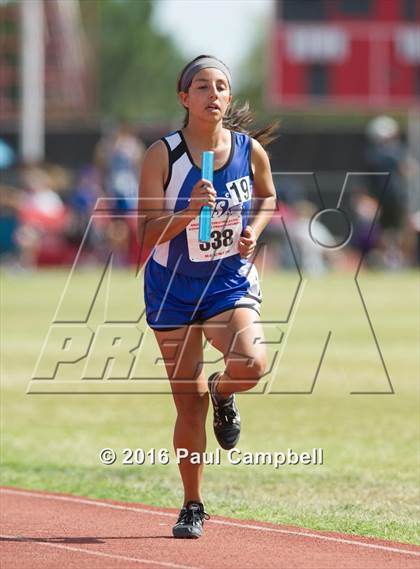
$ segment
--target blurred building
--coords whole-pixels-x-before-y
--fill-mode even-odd
[[[268,91],[268,99],[273,107],[283,106],[307,107],[312,105],[342,108],[384,109],[399,108],[405,111],[408,107],[419,105],[420,89],[420,0],[276,0],[276,18],[273,30]]]
[[[43,64],[45,72],[45,114],[47,123],[60,123],[86,119],[96,111],[97,100],[96,69],[91,51],[95,38],[94,30],[98,2],[86,2],[82,3],[77,0],[30,0],[26,6],[23,1],[3,0],[0,4],[1,47],[0,52],[0,126],[16,124],[19,120],[19,110],[21,101],[22,69],[22,46],[25,39],[23,35],[23,9],[33,1],[40,5],[42,11],[43,35]],[[91,27],[89,31],[89,42],[86,41],[86,21]]]

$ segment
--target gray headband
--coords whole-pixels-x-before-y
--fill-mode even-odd
[[[186,92],[188,88],[191,83],[194,76],[197,72],[203,69],[210,68],[215,68],[221,71],[226,77],[228,81],[230,88],[231,86],[231,75],[229,70],[222,62],[217,59],[210,57],[205,57],[207,58],[202,58],[191,64],[184,72],[181,78],[180,83],[180,91]]]

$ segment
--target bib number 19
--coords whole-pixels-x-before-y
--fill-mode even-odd
[[[233,205],[238,205],[249,200],[251,196],[250,195],[250,187],[249,178],[250,177],[246,176],[230,182],[226,186],[229,192],[231,203]]]

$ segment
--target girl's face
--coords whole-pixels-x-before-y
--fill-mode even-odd
[[[217,69],[213,68],[208,68],[202,70],[195,74],[190,87],[187,93],[183,92],[178,93],[180,100],[184,107],[188,109],[190,118],[193,117],[213,123],[222,120],[230,103],[232,98],[228,81],[224,73]]]

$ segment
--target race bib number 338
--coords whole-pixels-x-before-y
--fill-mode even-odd
[[[189,257],[192,262],[201,262],[217,260],[222,257],[227,257],[238,253],[238,243],[242,229],[242,217],[240,211],[235,211],[229,215],[225,215],[219,218],[212,217],[211,230],[211,238],[210,242],[200,242],[198,238],[199,222],[199,217],[195,218],[187,227],[187,234]]]
[[[230,181],[225,185],[226,189],[225,198],[218,198],[211,220],[211,238],[210,242],[200,242],[198,238],[199,232],[199,217],[195,218],[186,228],[188,245],[189,257],[192,262],[200,262],[213,261],[222,258],[234,255],[238,253],[238,243],[242,230],[242,209],[243,203],[251,199],[251,189],[249,175],[235,180]]]

